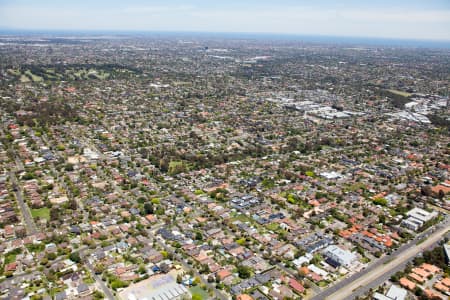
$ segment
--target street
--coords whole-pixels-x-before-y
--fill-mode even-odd
[[[112,300],[116,299],[115,298],[111,291],[106,285],[101,278],[95,272],[94,268],[85,255],[84,251],[87,249],[83,249],[79,251],[80,255],[80,257],[86,266],[87,266],[96,282],[97,286],[101,289],[107,299]]]
[[[38,233],[38,231],[28,206],[24,201],[21,186],[18,182],[18,181],[14,172],[9,172],[10,179],[12,184],[15,189],[15,194],[26,228],[28,234],[31,235]]]

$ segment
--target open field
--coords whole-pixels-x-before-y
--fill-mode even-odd
[[[47,208],[41,208],[39,209],[31,209],[31,213],[34,219],[35,218],[37,217],[48,220],[50,219],[50,210]]]

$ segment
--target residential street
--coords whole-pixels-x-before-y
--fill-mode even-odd
[[[87,249],[84,249],[80,251],[80,256],[82,260],[86,265],[89,269],[92,275],[95,280],[98,287],[100,288],[107,299],[112,300],[116,299],[111,291],[106,285],[103,281],[100,276],[99,276],[95,273],[94,268],[85,255],[84,251]]]
[[[22,189],[18,181],[14,172],[9,172],[9,175],[11,179],[12,184],[15,188],[15,195],[25,224],[27,231],[28,234],[31,235],[36,234],[38,231],[33,218],[31,214],[30,210],[23,197]]]

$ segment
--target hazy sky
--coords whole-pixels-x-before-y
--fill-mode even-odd
[[[156,1],[128,0],[0,0],[0,29],[98,30],[181,31],[225,32],[252,32],[372,37],[381,37],[415,39],[433,39],[450,41],[450,0],[312,0],[308,1],[298,0],[279,0],[275,1],[261,0],[162,0]]]

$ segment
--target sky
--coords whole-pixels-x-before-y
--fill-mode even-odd
[[[38,0],[0,0],[0,29],[36,30],[152,31],[225,32],[271,33],[357,37],[368,37],[437,40],[450,41],[450,0],[306,0],[183,0]]]

